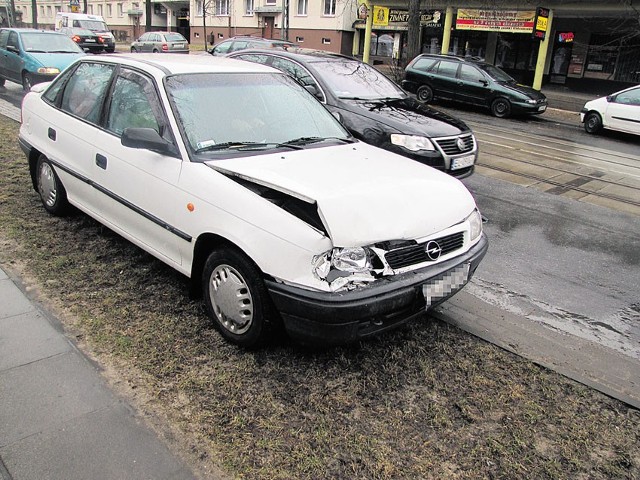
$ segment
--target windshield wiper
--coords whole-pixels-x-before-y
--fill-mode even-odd
[[[211,144],[205,145],[197,149],[195,153],[201,153],[207,151],[225,150],[234,149],[246,149],[248,150],[257,147],[266,147],[273,144],[266,143],[252,142],[248,142],[231,141],[217,144]]]
[[[289,147],[298,149],[302,149],[304,145],[332,140],[337,141],[344,143],[353,143],[353,140],[348,138],[332,137],[301,137],[286,142],[280,143],[275,146],[280,147]]]

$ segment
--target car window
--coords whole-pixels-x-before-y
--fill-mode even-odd
[[[420,58],[418,59],[417,59],[412,68],[419,70],[426,71],[430,69],[437,60],[438,59],[428,58]]]
[[[66,85],[63,94],[61,105],[63,110],[93,123],[98,123],[101,108],[105,95],[114,67],[109,65],[89,63],[82,63],[76,70]]]
[[[213,48],[213,53],[222,55],[228,53],[232,42],[226,41],[228,42],[223,42],[219,44]]]
[[[472,82],[478,82],[485,79],[480,71],[473,66],[464,64],[461,67],[459,76],[461,80]]]
[[[268,55],[261,54],[244,54],[240,55],[234,56],[234,58],[247,61],[254,62],[252,63],[267,64],[269,59]]]
[[[436,70],[439,75],[447,77],[456,77],[457,70],[460,63],[458,62],[444,61],[440,61],[438,65],[433,68]]]
[[[320,90],[316,82],[306,69],[305,69],[300,65],[292,61],[279,57],[272,57],[271,67],[272,66],[289,74],[304,86],[313,86]]]
[[[73,74],[75,68],[69,68],[55,78],[55,79],[50,86],[43,95],[43,98],[48,102],[55,105],[57,100],[58,94],[64,87],[68,78]]]
[[[232,46],[229,50],[229,52],[240,50],[247,48],[248,42],[246,41],[233,41]]]
[[[615,103],[625,104],[630,105],[640,105],[640,88],[636,88],[619,94],[615,98]]]
[[[0,48],[5,49],[6,49],[7,42],[9,35],[9,30],[0,30]]]
[[[18,36],[16,32],[10,30],[9,37],[7,42],[7,46],[12,46],[16,48],[17,49],[19,49]]]
[[[349,99],[356,99],[373,100],[381,98],[402,98],[406,95],[398,86],[376,69],[365,63],[345,58],[341,59],[314,62],[313,66],[316,77],[321,78],[331,92],[340,98]]]
[[[147,39],[148,39],[150,35],[147,33],[143,34],[139,39],[139,41],[147,41]]]
[[[147,78],[135,72],[123,69],[117,77],[109,105],[109,113],[107,117],[106,128],[117,135],[121,135],[125,128],[151,128],[161,133],[154,106],[158,104],[157,95],[151,81]]]
[[[176,33],[172,33],[170,34],[166,34],[165,37],[166,41],[171,42],[178,42],[183,41],[181,42],[186,42],[186,38],[181,35],[181,34]]]

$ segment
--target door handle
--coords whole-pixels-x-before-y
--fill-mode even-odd
[[[96,154],[95,162],[97,166],[101,168],[106,170],[107,166],[107,157],[104,156],[100,154]]]
[[[54,128],[49,127],[48,130],[48,138],[49,138],[54,141],[56,140],[56,130],[52,129]]]

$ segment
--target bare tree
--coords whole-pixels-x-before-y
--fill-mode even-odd
[[[407,51],[406,54],[406,59],[412,59],[420,53],[420,30],[421,26],[420,21],[421,14],[420,5],[420,0],[409,0],[408,13]]]

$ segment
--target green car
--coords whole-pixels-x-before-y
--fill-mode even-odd
[[[77,59],[86,53],[70,38],[64,34],[51,31],[17,28],[1,28],[0,33],[0,86],[4,85],[6,80],[21,84],[27,92],[34,84],[53,80],[58,74]]]
[[[482,61],[447,55],[423,54],[414,58],[406,68],[402,87],[411,93],[415,93],[418,100],[427,103],[437,99],[449,100],[488,108],[494,116],[502,118],[517,114],[540,114],[547,110],[547,99],[544,94],[528,86],[522,85],[498,67]]]

